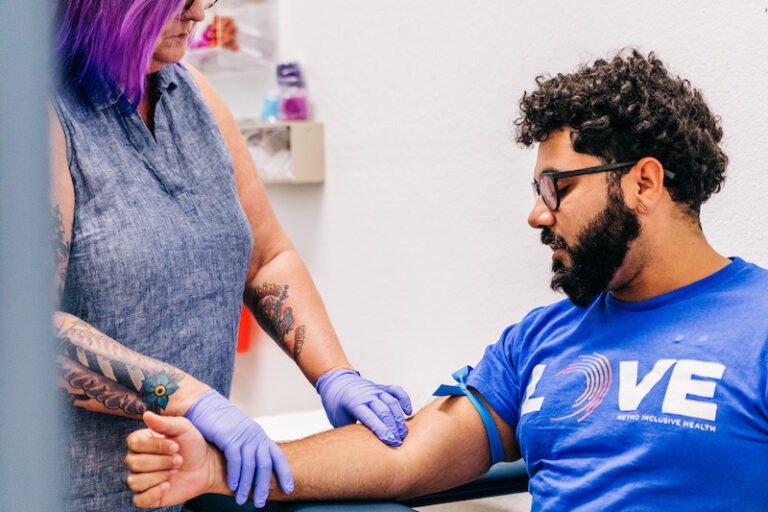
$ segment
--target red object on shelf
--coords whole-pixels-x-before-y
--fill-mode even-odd
[[[243,306],[240,320],[237,344],[237,353],[247,352],[249,350],[251,339],[253,332],[253,323],[255,319],[247,308]]]

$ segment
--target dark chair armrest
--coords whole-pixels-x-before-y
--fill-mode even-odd
[[[241,506],[237,505],[233,497],[210,494],[205,494],[185,503],[184,511],[195,512],[405,512],[414,510],[401,504],[388,502],[293,502],[281,503],[271,502],[261,509],[256,509],[250,501]]]
[[[405,505],[413,507],[467,500],[527,491],[528,487],[528,477],[523,460],[508,463],[506,462],[494,465],[485,475],[469,483],[436,493],[400,501]]]

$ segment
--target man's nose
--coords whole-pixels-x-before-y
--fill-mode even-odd
[[[554,215],[544,203],[543,199],[539,195],[528,217],[528,222],[530,226],[536,229],[547,226],[547,227],[554,224]]]

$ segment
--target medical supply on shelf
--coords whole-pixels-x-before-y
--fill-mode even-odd
[[[277,65],[277,80],[281,95],[281,120],[286,121],[303,121],[308,119],[307,94],[303,77],[298,62],[292,62]]]
[[[262,102],[262,109],[260,118],[261,122],[277,122],[280,118],[280,96],[274,93],[268,93],[264,95]]]
[[[212,20],[201,33],[200,37],[195,39],[190,42],[190,47],[196,49],[196,48],[217,47],[234,51],[238,51],[239,47],[237,40],[238,28],[233,17],[215,15]]]

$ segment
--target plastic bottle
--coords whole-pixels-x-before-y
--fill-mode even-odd
[[[259,119],[263,122],[277,122],[280,118],[280,96],[274,93],[270,92],[263,97],[262,104],[261,118]]]
[[[277,67],[277,79],[281,95],[280,108],[281,120],[286,121],[302,121],[308,119],[307,98],[306,89],[299,65],[295,61],[290,63],[280,64]]]

